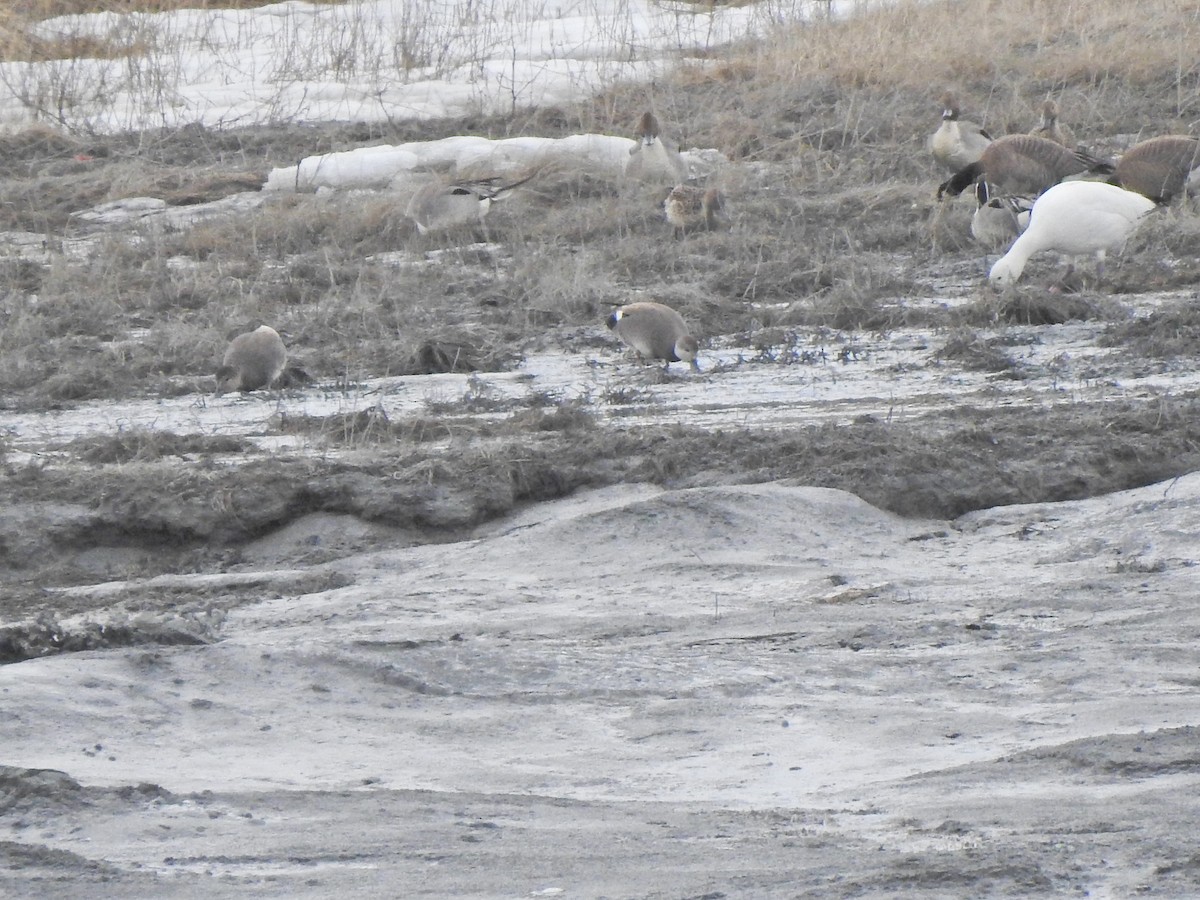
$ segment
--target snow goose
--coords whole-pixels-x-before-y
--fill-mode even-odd
[[[1111,167],[1085,153],[1071,151],[1049,139],[1033,135],[1016,134],[1004,136],[990,143],[977,161],[966,166],[938,187],[938,200],[942,199],[944,195],[957,196],[967,187],[981,178],[989,182],[993,189],[1004,193],[1036,195],[1069,176],[1091,171],[1111,173]]]
[[[1098,276],[1102,274],[1107,251],[1119,252],[1144,216],[1155,208],[1155,202],[1141,195],[1104,182],[1072,181],[1053,186],[1038,198],[1032,208],[1029,226],[1017,239],[1005,255],[990,268],[989,280],[995,287],[1013,284],[1020,276],[1029,258],[1036,253],[1051,250],[1070,256],[1095,255],[1098,260]]]
[[[676,237],[683,237],[686,233],[702,229],[711,231],[727,226],[725,219],[725,203],[723,193],[715,187],[707,188],[695,185],[679,184],[671,190],[663,205],[666,219],[674,228]]]
[[[1158,202],[1169,202],[1190,184],[1195,184],[1200,163],[1200,139],[1184,136],[1161,136],[1138,143],[1123,154],[1117,162],[1112,182]]]
[[[941,97],[942,117],[939,127],[927,140],[927,148],[937,161],[945,167],[955,172],[978,160],[985,149],[992,141],[991,136],[977,123],[960,118],[960,109],[954,94],[947,92]]]
[[[625,177],[632,180],[649,183],[674,184],[687,178],[687,168],[676,146],[661,136],[658,120],[652,112],[647,111],[642,116],[635,131],[637,142],[630,150],[624,168]]]
[[[1074,151],[1078,149],[1078,143],[1072,130],[1059,122],[1059,107],[1053,99],[1047,99],[1043,104],[1040,121],[1029,133],[1038,136],[1051,140],[1069,150]]]
[[[262,325],[253,331],[238,335],[232,340],[225,353],[222,364],[216,373],[217,393],[237,391],[244,392],[270,387],[284,371],[287,361],[287,352],[281,337],[274,329],[266,325]]]
[[[607,326],[614,331],[622,341],[636,351],[639,356],[646,360],[659,359],[665,360],[665,368],[669,368],[670,362],[687,361],[695,371],[699,369],[696,359],[698,343],[677,311],[658,302],[635,302],[618,308],[611,313],[606,322]]]

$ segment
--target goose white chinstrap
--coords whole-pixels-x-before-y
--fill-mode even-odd
[[[532,180],[537,172],[532,172],[518,179],[506,181],[497,176],[448,183],[434,177],[421,187],[410,199],[405,211],[406,216],[412,220],[420,234],[461,226],[481,225],[492,204],[510,195],[517,188]]]
[[[990,282],[997,287],[1012,284],[1019,278],[1032,255],[1049,250],[1071,256],[1094,255],[1098,260],[1098,274],[1102,275],[1105,256],[1110,251],[1119,252],[1141,221],[1157,204],[1142,195],[1102,182],[1074,181],[1057,184],[1041,195],[1033,204],[1029,225],[1004,256],[993,265],[989,275]]]
[[[995,249],[1006,245],[1028,227],[1033,200],[1027,197],[1004,195],[994,195],[986,181],[978,181],[976,185],[977,208],[971,221],[970,232],[973,238],[987,249]]]
[[[698,343],[680,314],[675,310],[660,303],[644,301],[625,305],[613,311],[606,321],[607,326],[614,331],[622,341],[636,351],[639,356],[647,360],[661,359],[665,361],[665,368],[669,368],[670,362],[681,361],[688,362],[693,370],[700,370],[697,361]]]

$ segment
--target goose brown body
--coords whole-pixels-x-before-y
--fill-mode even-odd
[[[1157,202],[1168,202],[1184,191],[1193,173],[1200,168],[1200,139],[1184,136],[1161,136],[1138,143],[1121,156],[1116,165],[1112,181],[1125,189],[1133,191]]]
[[[1059,144],[1070,151],[1075,151],[1078,147],[1078,143],[1071,129],[1059,121],[1059,107],[1053,99],[1047,99],[1043,105],[1039,124],[1031,130],[1030,134],[1045,138]]]
[[[281,337],[274,329],[265,324],[253,331],[239,335],[232,340],[224,356],[222,364],[216,374],[218,393],[237,391],[245,392],[270,387],[284,371],[287,361],[287,352]]]
[[[723,195],[720,190],[714,187],[705,188],[700,186],[681,184],[674,187],[664,202],[664,211],[667,221],[674,227],[676,236],[681,236],[688,232],[703,229],[711,231],[723,227],[725,216],[725,203]]]
[[[1079,152],[1073,152],[1049,139],[1033,135],[1016,134],[996,139],[984,151],[979,160],[965,167],[939,187],[938,199],[945,195],[956,196],[972,183],[984,178],[998,193],[1036,196],[1067,177],[1102,167],[1099,161]]]

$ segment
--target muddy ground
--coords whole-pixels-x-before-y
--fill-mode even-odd
[[[269,393],[214,398],[205,355],[139,381],[87,379],[86,390],[21,382],[23,361],[6,369],[0,558],[5,580],[0,645],[0,892],[14,896],[120,897],[203,896],[755,897],[1194,896],[1200,892],[1197,613],[1200,442],[1191,266],[1170,238],[1194,213],[1182,208],[1144,239],[1157,269],[1119,268],[1108,284],[1080,295],[1057,294],[1049,262],[1014,299],[989,295],[976,248],[893,253],[905,293],[877,300],[871,325],[802,324],[786,299],[691,308],[706,327],[701,374],[644,368],[617,347],[590,305],[538,318],[523,306],[523,330],[475,309],[476,328],[505,334],[504,351],[474,372],[377,369],[352,379],[320,365],[329,347],[309,346],[312,382]],[[322,139],[285,129],[254,138],[205,135],[169,145],[62,147],[59,168],[4,173],[25,192],[7,207],[9,271],[20,275],[4,299],[10,324],[65,263],[13,235],[64,228],[112,189],[77,171],[75,154],[153,167],[162,178],[148,194],[197,209],[238,196],[249,210],[264,200],[234,180],[175,197],[187,166],[225,154],[267,165],[381,136],[329,128]],[[163,353],[142,310],[86,346],[131,363]],[[509,264],[482,247],[453,277],[473,284]],[[83,234],[109,251],[146,227],[123,222]],[[682,267],[730,245],[703,235],[674,249]],[[893,200],[924,226],[935,212],[917,187]],[[408,242],[400,250],[423,264],[446,249]],[[1146,272],[1177,273],[1149,291]]]

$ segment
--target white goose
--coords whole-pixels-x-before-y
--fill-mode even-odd
[[[1156,204],[1142,195],[1102,182],[1074,181],[1057,184],[1045,191],[1034,203],[1028,228],[1020,235],[1009,250],[991,269],[988,280],[995,286],[1005,286],[1013,283],[1020,277],[1029,258],[1036,253],[1049,250],[1071,256],[1094,255],[1098,258],[1098,275],[1102,275],[1106,254],[1110,251],[1119,252],[1145,215],[1155,208]]]

